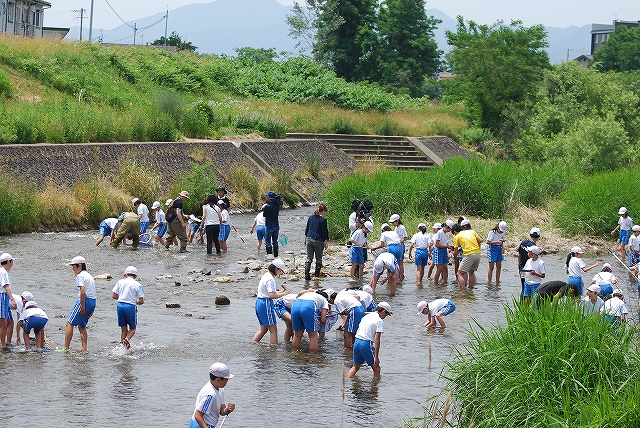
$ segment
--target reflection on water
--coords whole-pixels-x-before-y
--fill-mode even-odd
[[[235,376],[226,387],[226,398],[238,406],[225,426],[312,426],[332,428],[358,426],[401,426],[404,419],[425,414],[419,402],[439,393],[444,383],[438,378],[447,361],[455,355],[454,345],[465,342],[465,332],[475,320],[484,327],[504,322],[503,305],[521,292],[515,257],[504,261],[501,284],[486,283],[486,259],[482,260],[477,285],[472,289],[459,289],[451,271],[449,284],[415,286],[415,268],[406,264],[406,280],[396,296],[389,296],[387,286],[380,287],[377,301],[388,300],[395,313],[386,319],[380,350],[382,380],[372,380],[372,371],[364,366],[353,380],[343,378],[351,365],[351,351],[344,349],[341,332],[330,331],[319,343],[319,353],[309,353],[306,335],[301,352],[293,350],[290,343],[250,343],[258,325],[255,317],[253,296],[261,271],[242,272],[246,265],[237,261],[252,256],[264,261],[264,253],[256,254],[254,237],[247,235],[255,215],[232,215],[233,222],[246,239],[246,245],[232,235],[229,240],[229,252],[219,258],[206,259],[204,247],[194,246],[186,254],[143,247],[137,251],[93,246],[98,231],[63,233],[0,236],[0,250],[9,252],[17,259],[10,273],[14,293],[30,290],[51,319],[46,328],[47,346],[54,349],[63,345],[65,320],[77,294],[73,273],[66,263],[77,254],[87,257],[90,274],[111,273],[114,281],[97,281],[98,307],[88,326],[88,354],[51,352],[39,353],[0,353],[0,375],[11,388],[0,389],[0,426],[22,426],[17,417],[29,414],[29,421],[45,426],[143,426],[153,421],[162,426],[187,426],[198,391],[208,379],[208,367],[215,361],[225,361]],[[127,265],[136,265],[147,296],[138,313],[139,326],[132,342],[133,352],[127,353],[117,344],[120,334],[111,289]],[[303,263],[303,230],[312,208],[281,213],[282,233],[290,238],[282,252],[287,264],[292,263],[294,252],[298,263]],[[424,330],[425,316],[416,314],[417,301],[448,297],[456,302],[457,310],[446,318],[447,329]],[[613,264],[635,319],[637,303],[636,284],[610,259]],[[544,255],[548,279],[564,279],[563,256]],[[235,279],[229,283],[215,283],[195,274],[205,268]],[[349,285],[346,277],[334,276],[321,280],[316,285],[339,290]],[[295,291],[310,286],[303,281],[290,280],[283,284]],[[223,294],[230,298],[231,306],[215,306],[214,297]],[[76,330],[71,349],[79,348],[79,338]],[[181,308],[167,309],[168,302],[180,303]],[[341,272],[339,259],[329,270]],[[284,325],[279,322],[279,339],[283,339]],[[155,279],[162,274],[172,275],[171,279]],[[592,277],[584,274],[585,283]]]

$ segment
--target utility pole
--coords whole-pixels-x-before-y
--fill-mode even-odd
[[[94,0],[91,0],[90,15],[89,34],[89,41],[92,41],[92,34],[93,20],[94,4]]]
[[[167,39],[168,21],[168,6],[167,4],[167,9],[165,17],[165,28],[164,43],[164,47],[166,51],[167,43]]]
[[[72,12],[79,12],[80,14],[80,41],[82,41],[83,37],[83,18],[85,9],[83,8],[79,9],[81,10],[72,10]]]
[[[135,47],[136,43],[136,39],[137,27],[137,23],[134,23],[134,31],[133,44]]]

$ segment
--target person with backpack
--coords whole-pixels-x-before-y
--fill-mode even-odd
[[[178,238],[180,242],[180,248],[179,252],[183,253],[187,252],[187,245],[188,239],[186,231],[185,218],[183,211],[183,204],[184,200],[189,199],[189,192],[182,190],[174,200],[172,205],[167,208],[166,217],[168,226],[167,235],[165,241],[165,247],[168,251],[173,241],[174,237]]]

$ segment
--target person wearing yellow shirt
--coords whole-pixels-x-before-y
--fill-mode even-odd
[[[473,287],[476,282],[476,276],[475,272],[478,269],[480,260],[480,245],[483,240],[476,232],[472,230],[469,220],[463,220],[460,225],[463,230],[456,234],[453,241],[454,257],[457,257],[458,249],[460,247],[464,255],[462,261],[456,274],[459,283],[461,287]]]

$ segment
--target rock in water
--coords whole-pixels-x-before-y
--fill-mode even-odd
[[[215,304],[218,305],[230,305],[230,300],[226,296],[222,295],[215,297]]]
[[[94,279],[101,280],[111,280],[113,279],[111,275],[107,273],[103,273],[105,274],[101,274],[94,276]]]
[[[166,303],[166,308],[179,308],[182,306],[178,303]]]

